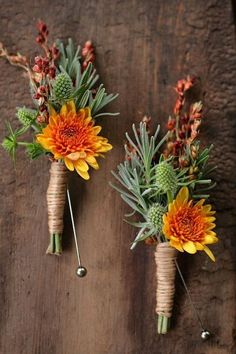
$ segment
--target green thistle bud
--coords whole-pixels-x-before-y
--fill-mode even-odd
[[[17,111],[16,115],[19,120],[22,124],[24,126],[28,126],[32,124],[36,119],[38,114],[36,110],[27,109],[26,107],[20,107],[22,108],[18,108]]]
[[[156,166],[156,181],[159,188],[165,193],[169,192],[170,191],[174,193],[176,191],[178,183],[177,177],[173,168],[172,165],[165,161],[163,161]]]
[[[56,99],[61,100],[65,100],[71,97],[73,89],[73,84],[71,79],[69,75],[65,73],[61,73],[56,76],[55,82],[53,88],[54,88],[54,92]]]
[[[17,144],[16,140],[14,136],[8,136],[10,137],[5,137],[2,143],[2,147],[7,151],[12,158],[14,160],[15,160],[15,156],[17,145]]]
[[[166,211],[165,207],[158,203],[156,203],[152,205],[148,211],[148,221],[153,225],[157,232],[159,232],[162,230],[163,220],[163,216]]]

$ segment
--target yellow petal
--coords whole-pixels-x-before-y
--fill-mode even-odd
[[[166,214],[164,214],[163,217],[163,222],[164,224],[168,223],[168,218]]]
[[[76,113],[76,109],[75,104],[73,100],[71,100],[69,101],[62,105],[64,106],[61,107],[60,114],[63,115],[67,115],[69,112]]]
[[[189,192],[187,187],[182,187],[178,193],[176,199],[177,204],[179,205],[186,204],[188,201],[189,196]]]
[[[57,125],[58,121],[58,115],[50,115],[49,120],[49,122],[50,126],[54,126]]]
[[[70,171],[74,171],[74,167],[73,163],[69,158],[65,157],[64,160],[66,166]]]
[[[209,231],[215,228],[216,225],[213,223],[209,223],[209,224],[206,229],[206,231]]]
[[[217,232],[211,231],[207,231],[207,235],[215,237],[217,236],[216,233]]]
[[[75,161],[79,159],[81,157],[80,152],[73,152],[67,155],[67,157],[71,160]]]
[[[204,247],[201,243],[197,242],[195,244],[197,250],[204,250]]]
[[[169,239],[171,235],[169,228],[169,226],[168,225],[164,225],[162,230],[165,236],[165,237]]]
[[[102,129],[102,127],[100,126],[95,126],[93,127],[93,131],[97,136],[99,134]]]
[[[42,134],[40,134],[36,136],[36,140],[44,149],[49,150],[51,149],[51,145],[49,139],[44,137]]]
[[[206,246],[205,245],[204,250],[208,256],[209,256],[211,260],[215,262],[215,258],[211,250]]]
[[[183,243],[183,249],[187,252],[191,254],[197,253],[196,252],[196,247],[194,243],[195,242],[190,241],[186,241],[188,242]]]
[[[75,167],[77,172],[83,179],[88,180],[90,177],[87,171],[82,171],[78,169]]]
[[[49,107],[49,115],[52,117],[57,115],[57,113],[53,107],[53,106],[49,104],[48,109]]]
[[[75,100],[71,100],[66,103],[67,107],[67,111],[69,112],[76,113],[76,107],[74,101]]]
[[[204,204],[205,200],[206,199],[202,199],[198,201],[195,205],[196,206],[202,206]]]
[[[85,172],[88,171],[89,167],[87,163],[84,160],[80,159],[74,162],[74,165],[77,171],[78,170]]]
[[[204,220],[210,223],[214,222],[216,219],[215,217],[207,216],[203,218],[205,219]]]
[[[203,212],[205,213],[209,213],[211,210],[212,206],[209,204],[205,205],[202,207]]]
[[[86,162],[92,167],[96,170],[97,169],[99,169],[99,166],[96,160],[93,156],[89,156],[86,158]]]
[[[89,107],[85,107],[84,109],[85,115],[85,117],[91,117],[91,109]]]
[[[60,110],[60,114],[62,115],[66,115],[68,112],[67,108],[67,104],[65,104],[67,103],[63,104]]]
[[[206,235],[204,238],[204,244],[213,244],[218,242],[218,238],[216,236]]]
[[[102,145],[97,151],[97,152],[101,153],[99,152],[103,153],[101,152],[106,152],[112,149],[112,145],[107,143],[107,144]]]
[[[176,248],[178,251],[183,252],[184,252],[182,245],[178,242],[176,242],[172,240],[170,240],[169,244],[171,245],[169,246]]]

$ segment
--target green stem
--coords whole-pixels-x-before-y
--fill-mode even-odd
[[[169,204],[173,202],[173,193],[169,190],[168,192],[167,190],[167,194],[168,204]]]
[[[47,254],[60,255],[62,252],[62,235],[58,233],[54,233],[50,235],[50,242],[46,252]]]
[[[167,317],[163,315],[158,315],[157,324],[157,330],[158,334],[164,334],[168,333],[168,332],[170,328],[170,317]]]
[[[27,142],[17,142],[18,145],[23,146],[27,146],[30,144]]]

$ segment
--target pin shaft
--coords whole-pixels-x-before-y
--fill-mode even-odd
[[[198,312],[196,308],[192,299],[191,293],[190,292],[188,288],[184,278],[177,261],[175,260],[176,267],[177,269],[182,282],[188,297],[194,313],[202,330],[204,331],[204,329],[202,321]]]
[[[79,266],[81,266],[81,261],[79,249],[78,245],[77,236],[76,232],[74,219],[72,207],[70,195],[69,189],[67,187],[67,196],[69,207],[71,220],[73,232],[76,249],[76,252],[78,260]]]

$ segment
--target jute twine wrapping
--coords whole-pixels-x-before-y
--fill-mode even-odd
[[[176,271],[175,260],[177,256],[177,250],[169,246],[168,242],[158,243],[155,254],[156,268],[157,281],[156,304],[156,312],[158,315],[162,315],[167,317],[171,317],[174,299],[175,287],[175,277]]]
[[[50,177],[49,184],[47,192],[48,218],[48,222],[49,230],[50,234],[62,234],[63,230],[63,221],[64,209],[66,198],[66,194],[68,171],[64,163],[56,162],[52,162],[50,170]]]

